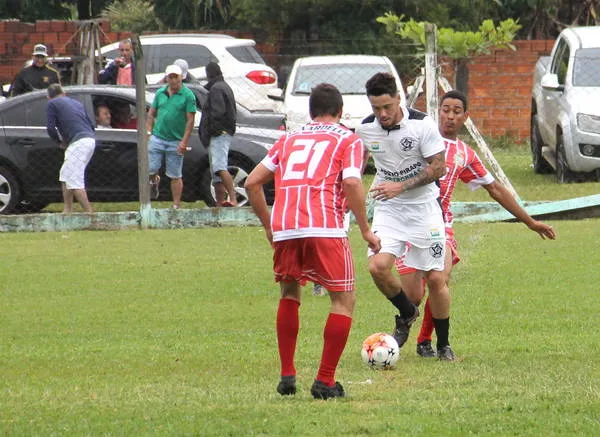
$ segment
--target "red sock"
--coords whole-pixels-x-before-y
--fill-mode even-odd
[[[352,324],[352,318],[344,315],[330,313],[327,320],[324,330],[324,345],[320,365],[316,379],[323,382],[329,386],[335,385],[335,372],[342,354],[345,348]]]
[[[434,325],[431,312],[430,305],[429,297],[428,297],[425,304],[424,308],[424,312],[420,331],[417,339],[417,343],[421,343],[425,341],[431,341],[434,328]]]
[[[281,376],[296,376],[296,370],[294,364],[294,358],[296,347],[296,343],[299,330],[299,310],[300,302],[290,299],[280,299],[277,313],[276,326],[279,353],[281,365]]]

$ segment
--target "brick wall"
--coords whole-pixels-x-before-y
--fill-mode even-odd
[[[471,59],[468,64],[469,77],[468,88],[470,112],[474,121],[483,134],[495,137],[509,135],[519,140],[526,140],[529,136],[530,95],[535,63],[539,57],[550,53],[554,41],[514,41],[518,51],[504,50],[496,50],[492,54]],[[21,22],[17,20],[0,20],[0,83],[9,83],[30,57],[35,44],[40,43],[47,45],[50,55],[73,55],[76,48],[74,40],[77,30],[77,23],[72,21],[38,21],[34,24]],[[109,21],[101,21],[102,36],[101,45],[118,41],[129,36],[129,33],[111,32]],[[271,43],[258,43],[257,47],[269,65],[274,65],[277,61],[279,45]],[[250,33],[228,31],[232,36],[257,39]],[[452,82],[454,73],[450,65],[445,65],[444,73]]]

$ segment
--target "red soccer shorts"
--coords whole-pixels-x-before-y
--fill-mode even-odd
[[[308,280],[321,285],[329,291],[353,291],[355,281],[353,260],[348,238],[326,238],[308,237],[274,242],[274,266],[275,280],[278,282],[282,281],[286,282],[295,281],[304,286]]]

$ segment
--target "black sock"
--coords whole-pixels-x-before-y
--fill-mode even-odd
[[[437,349],[439,350],[444,347],[449,345],[449,318],[443,319],[437,319],[433,318],[434,325],[437,339]]]
[[[393,297],[388,299],[399,311],[402,318],[407,319],[411,318],[415,312],[415,306],[408,299],[402,289],[399,294]]]

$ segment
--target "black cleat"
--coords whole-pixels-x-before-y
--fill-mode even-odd
[[[434,358],[436,357],[436,353],[433,349],[431,345],[431,341],[427,340],[417,344],[416,350],[418,355],[425,358]]]
[[[315,380],[311,388],[311,392],[312,396],[316,399],[321,399],[326,400],[330,398],[340,397],[344,397],[345,393],[342,385],[337,381],[334,386],[330,387],[321,381]]]
[[[396,326],[394,331],[393,336],[397,342],[399,347],[402,347],[406,342],[408,338],[411,326],[418,317],[419,315],[419,311],[417,306],[414,306],[415,311],[413,316],[408,319],[403,319],[400,315],[396,315]]]
[[[443,347],[439,349],[438,348],[437,355],[438,359],[442,361],[455,361],[455,357],[454,353],[451,348],[450,345],[447,345]]]
[[[277,392],[282,395],[292,395],[296,394],[296,380],[295,376],[282,376],[280,381],[277,387]]]

